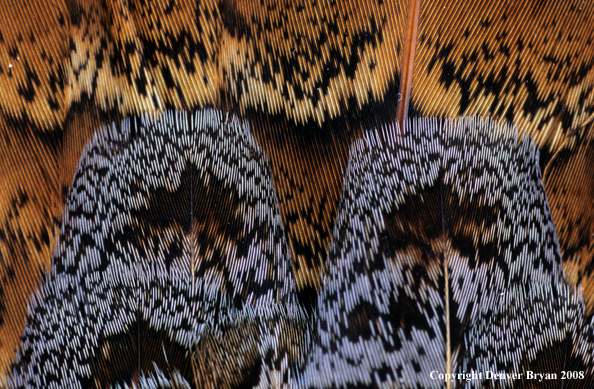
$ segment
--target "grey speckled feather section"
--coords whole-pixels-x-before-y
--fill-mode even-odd
[[[40,292],[31,297],[28,321],[10,387],[278,388],[391,387],[436,388],[446,386],[441,374],[483,374],[475,380],[454,379],[453,387],[509,387],[525,385],[525,379],[487,379],[487,372],[526,374],[527,370],[541,373],[584,372],[584,379],[570,382],[564,387],[587,387],[592,384],[594,324],[584,322],[584,300],[564,279],[558,242],[541,180],[537,149],[527,140],[518,141],[512,127],[478,119],[451,121],[424,119],[408,121],[402,136],[396,126],[370,132],[352,147],[328,257],[328,271],[321,283],[316,312],[308,318],[297,301],[290,256],[267,161],[244,122],[213,109],[194,113],[176,112],[123,120],[120,128],[106,127],[87,145],[75,176],[52,269]]]
[[[67,202],[63,228],[51,272],[41,291],[31,299],[27,326],[12,383],[14,387],[75,387],[104,386],[119,382],[123,386],[133,385],[134,374],[145,387],[182,387],[197,381],[202,387],[281,386],[292,373],[289,368],[303,358],[303,350],[291,344],[305,345],[305,315],[297,305],[295,284],[267,161],[249,132],[249,127],[235,118],[211,109],[196,113],[168,112],[157,118],[148,116],[124,120],[120,129],[107,127],[88,144],[78,167]]]
[[[446,386],[442,374],[482,373],[482,377],[467,381],[460,376],[454,380],[453,387],[513,386],[524,381],[528,370],[544,373],[558,373],[562,370],[582,370],[586,377],[574,383],[585,388],[592,368],[592,325],[583,323],[583,299],[580,293],[572,291],[564,279],[558,242],[541,178],[537,150],[529,140],[518,141],[514,128],[479,119],[466,118],[456,121],[420,119],[407,122],[401,137],[397,127],[384,128],[381,132],[370,132],[352,148],[328,260],[329,269],[318,298],[318,331],[316,344],[309,356],[305,370],[295,386],[312,388],[349,387],[394,387],[437,388]],[[486,379],[488,373],[523,373],[523,379]]]

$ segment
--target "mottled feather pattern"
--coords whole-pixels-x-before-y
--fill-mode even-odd
[[[344,0],[64,1],[0,2],[0,387],[228,388],[433,387],[594,387],[594,1],[464,1]],[[472,372],[522,373],[529,370],[543,373],[582,372],[583,378],[540,382],[522,379],[433,380],[431,374]]]
[[[430,372],[517,371],[530,356],[567,339],[573,340],[592,330],[583,320],[583,303],[563,278],[559,248],[541,177],[536,149],[526,138],[517,145],[517,130],[488,121],[468,118],[453,122],[422,119],[409,122],[402,137],[395,136],[399,129],[395,126],[369,133],[353,148],[328,259],[328,275],[319,294],[318,342],[306,368],[306,378],[312,387],[342,387],[353,384],[378,387],[398,383],[406,387],[441,387],[442,383],[431,379]],[[573,353],[585,364],[590,364],[592,343],[576,343]],[[562,366],[550,366],[552,373]]]
[[[23,348],[14,376],[16,386],[110,385],[100,379],[128,381],[112,367],[114,355],[129,361],[136,355],[120,345],[128,335],[161,339],[163,367],[139,354],[140,365],[154,366],[154,373],[137,372],[146,388],[173,379],[188,385],[194,379],[181,349],[219,358],[201,358],[193,373],[201,375],[200,386],[228,387],[215,372],[229,371],[238,377],[235,383],[259,387],[286,385],[293,387],[339,387],[347,384],[381,386],[399,383],[407,386],[440,387],[428,374],[432,371],[517,371],[543,349],[575,344],[571,354],[583,366],[588,366],[593,344],[572,342],[593,329],[583,321],[583,301],[563,278],[559,247],[543,187],[536,149],[527,139],[517,145],[516,130],[487,121],[465,119],[458,122],[412,121],[401,138],[395,126],[368,134],[352,148],[328,260],[329,270],[318,297],[317,328],[310,337],[317,339],[305,364],[302,350],[308,350],[307,318],[298,305],[290,261],[267,164],[249,132],[249,126],[211,110],[193,115],[166,112],[161,119],[142,118],[141,123],[123,122],[124,136],[109,126],[86,148],[69,197],[61,241],[49,279],[31,307],[30,323],[25,330]],[[214,245],[200,225],[205,216],[211,226],[234,218],[227,213],[235,204],[241,225],[227,228],[217,238],[230,238],[226,245]],[[238,335],[246,355],[228,349],[229,362],[215,350],[233,345],[232,337]],[[185,192],[187,200],[170,204],[193,207],[180,212],[159,209]],[[466,235],[459,227],[479,219],[480,234]],[[423,225],[401,213],[428,212]],[[238,246],[237,233],[255,232],[254,236]],[[239,200],[227,205],[225,191],[236,191]],[[168,193],[151,209],[151,199],[165,189]],[[163,376],[170,359],[179,370]],[[139,127],[135,140],[130,139],[130,126]],[[278,348],[291,338],[295,347]],[[211,187],[218,188],[218,196],[207,196]],[[244,361],[235,372],[231,361]],[[69,357],[48,363],[57,354]],[[129,347],[140,354],[140,343]],[[103,204],[95,207],[89,196]],[[36,381],[40,376],[57,380]]]
[[[130,379],[117,376],[119,368],[110,365],[124,362],[135,368],[134,357],[143,353],[141,344],[134,343],[127,350],[119,344],[133,333],[133,342],[146,336],[161,338],[172,350],[157,348],[156,352],[178,366],[186,380],[192,380],[190,358],[175,362],[176,353],[187,354],[203,338],[224,336],[228,328],[241,333],[243,325],[256,327],[248,334],[257,336],[255,361],[247,359],[241,368],[276,366],[274,359],[264,360],[269,349],[280,358],[298,359],[299,350],[285,350],[297,354],[285,356],[279,346],[291,336],[285,331],[275,331],[275,321],[305,322],[303,311],[297,306],[294,280],[274,193],[266,163],[253,139],[235,117],[225,117],[213,110],[193,115],[166,113],[156,121],[143,117],[137,128],[136,139],[130,140],[130,119],[122,124],[123,134],[108,126],[86,147],[66,205],[65,221],[50,275],[30,307],[32,320],[25,329],[24,338],[37,340],[24,342],[15,379],[17,386],[110,385],[103,379]],[[213,371],[226,371],[234,364],[219,358]],[[141,361],[151,368],[154,361]],[[56,360],[50,357],[57,354],[65,356]],[[292,329],[289,322],[282,330]],[[151,204],[158,195],[160,202]]]

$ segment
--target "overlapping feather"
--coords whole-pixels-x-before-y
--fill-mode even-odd
[[[194,259],[180,268],[195,282],[210,282],[195,270],[213,261],[215,267],[231,266],[237,251],[224,221],[246,220],[241,234],[262,240],[266,230],[256,227],[255,211],[273,215],[275,233],[287,242],[273,266],[291,264],[292,271],[279,277],[295,287],[289,300],[302,307],[271,320],[237,319],[246,325],[228,329],[228,335],[200,338],[202,329],[191,327],[197,344],[183,348],[166,330],[171,324],[151,324],[148,309],[144,320],[114,320],[118,335],[106,348],[82,348],[94,369],[92,384],[154,384],[170,380],[201,386],[232,387],[244,383],[319,387],[347,382],[369,385],[443,385],[426,377],[433,360],[442,372],[491,368],[502,371],[573,369],[591,371],[594,233],[593,104],[594,5],[590,2],[422,2],[416,46],[406,48],[408,4],[396,1],[242,2],[65,2],[14,4],[6,0],[0,6],[0,175],[0,370],[14,372],[16,383],[27,377],[50,379],[41,373],[28,375],[25,349],[50,350],[45,358],[69,367],[83,337],[63,336],[45,344],[33,334],[53,321],[52,314],[34,311],[66,295],[85,302],[68,307],[93,333],[109,328],[86,317],[88,302],[102,294],[81,286],[95,276],[82,259],[92,240],[106,253],[105,238],[127,224],[100,223],[101,235],[82,236],[80,227],[66,234],[77,222],[63,205],[79,201],[84,216],[116,206],[93,197],[99,188],[88,182],[90,198],[76,198],[75,168],[82,175],[92,159],[82,148],[108,125],[129,137],[103,152],[108,160],[142,140],[150,126],[124,124],[172,109],[165,117],[195,118],[205,114],[219,117],[216,125],[188,125],[196,134],[227,126],[223,113],[239,116],[250,141],[214,141],[208,162],[217,163],[253,143],[253,153],[228,169],[242,171],[256,163],[270,186],[262,201],[279,206],[277,211],[235,209],[233,191],[257,188],[262,182],[229,177],[227,184],[200,183],[193,174],[210,165],[197,165],[166,186],[150,167],[183,169],[182,158],[171,160],[152,142],[138,148],[145,171],[131,187],[145,180],[155,193],[147,203],[116,207],[121,216],[134,213],[144,221],[123,235],[140,255],[131,259],[139,277],[146,255],[164,259],[182,241]],[[408,116],[483,117],[493,121],[419,122],[394,140],[398,107],[409,105]],[[252,304],[242,288],[252,288],[251,278],[224,272],[218,287],[235,283],[233,304]],[[175,134],[184,126],[172,121],[162,147],[195,143]],[[504,295],[504,306],[476,293],[486,284]],[[425,159],[433,169],[431,179],[407,177]],[[217,217],[195,211],[195,193],[204,193],[206,205]],[[531,338],[518,327],[528,322],[547,330]],[[250,274],[272,273],[249,261],[237,266]],[[121,244],[103,267],[119,269]],[[123,179],[128,172],[110,163],[100,168]],[[131,303],[126,313],[144,316],[143,303]],[[69,369],[62,377],[89,377],[88,371]],[[410,272],[404,265],[417,255],[425,259]],[[406,188],[415,195],[385,192],[392,185]],[[178,320],[204,321],[206,313],[201,311]],[[192,298],[180,303],[191,312],[201,305]],[[67,258],[60,249],[70,238],[74,254]],[[428,343],[414,339],[425,331],[436,336]],[[109,306],[96,305],[106,318],[116,314]],[[441,194],[422,192],[430,180]],[[394,301],[387,311],[380,298],[383,293]],[[8,369],[17,349],[21,354],[14,370]],[[150,287],[137,284],[131,290],[142,295]],[[168,282],[156,277],[152,287],[164,288]],[[401,62],[415,52],[413,68]],[[373,237],[383,231],[388,236],[376,245]],[[403,86],[412,80],[409,102]],[[162,231],[153,227],[153,221],[170,226]],[[381,287],[370,287],[378,271]],[[280,298],[272,311],[285,309]],[[58,302],[64,312],[71,299]],[[401,161],[403,152],[415,156]],[[585,380],[565,384],[588,385]]]

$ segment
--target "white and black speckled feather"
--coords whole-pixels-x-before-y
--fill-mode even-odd
[[[558,242],[541,179],[537,150],[527,138],[519,142],[512,128],[479,119],[465,119],[443,122],[433,119],[420,119],[409,122],[400,137],[398,127],[389,127],[380,132],[370,132],[353,147],[328,259],[329,270],[320,292],[317,342],[297,387],[443,387],[445,381],[432,379],[430,373],[497,372],[521,372],[545,351],[559,347],[566,359],[575,358],[592,372],[592,327],[583,323],[583,298],[564,281]],[[551,374],[565,366],[545,362]],[[484,379],[470,382],[471,387],[484,387]],[[513,386],[513,381],[500,381],[502,387]],[[584,333],[591,339],[584,342]]]
[[[157,353],[161,343],[149,337],[164,333],[166,341],[186,351],[185,357],[191,362],[193,347],[211,337],[224,337],[229,330],[241,331],[242,324],[255,325],[254,339],[244,339],[244,343],[253,342],[258,355],[250,355],[244,363],[255,369],[256,382],[269,376],[284,357],[278,330],[287,321],[302,322],[303,314],[296,302],[295,285],[274,191],[265,159],[247,129],[234,117],[225,117],[213,109],[191,115],[170,111],[157,119],[146,116],[137,123],[131,119],[123,122],[121,133],[111,126],[95,136],[86,148],[75,177],[66,207],[65,222],[51,272],[41,291],[33,298],[18,365],[14,371],[14,386],[73,387],[91,385],[102,367],[99,361],[102,357],[107,369],[118,370],[110,363],[136,363],[140,366],[142,348],[151,342],[157,342]],[[138,362],[109,359],[123,339],[134,335]],[[142,386],[153,387],[164,378],[156,365],[157,375],[140,373]],[[224,372],[229,366],[222,355],[210,368]],[[193,380],[192,376],[181,377],[177,374],[178,381]],[[163,360],[169,358],[163,346]],[[135,356],[133,352],[125,355],[129,359]],[[289,350],[297,355],[303,351]]]

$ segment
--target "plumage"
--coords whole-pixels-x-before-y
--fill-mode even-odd
[[[495,381],[486,379],[485,372],[523,372],[523,366],[541,366],[540,370],[561,375],[562,364],[534,356],[544,352],[565,358],[565,365],[588,372],[594,344],[590,341],[572,342],[592,333],[592,323],[585,320],[583,302],[565,279],[552,219],[541,178],[536,148],[528,139],[518,140],[513,129],[490,121],[464,118],[457,121],[410,120],[402,131],[393,127],[369,133],[353,147],[328,258],[328,275],[318,297],[318,338],[306,365],[303,381],[295,387],[390,387],[399,384],[405,387],[442,387],[446,381],[431,378],[431,372],[458,374],[473,371],[483,373],[484,377],[470,382],[471,387],[496,386]],[[512,387],[513,381],[498,381],[502,387]]]
[[[1,0],[0,11],[0,384],[50,381],[87,386],[197,387],[332,387],[341,382],[362,386],[444,386],[426,376],[433,363],[441,373],[491,368],[504,372],[583,370],[585,379],[554,381],[567,387],[591,386],[594,300],[594,130],[594,5],[591,1],[421,2],[416,43],[407,44],[409,1],[306,1],[51,1],[18,3]],[[516,380],[509,386],[532,386],[533,381]],[[504,382],[484,381],[484,386],[507,386]]]
[[[31,300],[29,322],[24,331],[25,342],[17,358],[20,366],[13,372],[16,387],[40,386],[63,387],[76,384],[105,387],[116,382],[131,384],[130,378],[141,376],[154,368],[177,370],[186,381],[193,381],[190,353],[197,344],[199,353],[208,357],[217,387],[226,387],[217,376],[223,373],[258,381],[261,367],[263,373],[281,363],[266,354],[271,347],[278,358],[299,359],[301,350],[282,348],[294,332],[296,343],[301,344],[304,314],[297,304],[295,284],[274,192],[266,164],[258,146],[236,117],[225,117],[218,111],[208,110],[193,115],[166,112],[157,120],[148,116],[122,123],[121,132],[109,125],[95,135],[85,148],[66,203],[65,220],[50,273],[40,292]],[[246,341],[236,351],[232,336],[239,336]],[[145,338],[156,345],[148,348]]]

